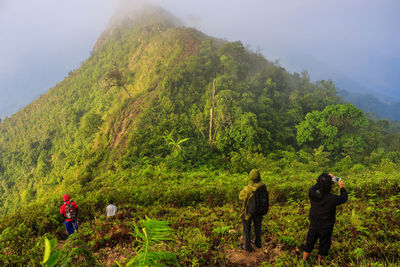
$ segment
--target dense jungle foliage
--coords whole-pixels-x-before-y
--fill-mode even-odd
[[[398,264],[400,255],[400,195],[399,191],[400,134],[396,125],[386,120],[374,120],[352,105],[341,100],[332,81],[310,82],[307,72],[291,74],[276,63],[269,62],[261,54],[250,51],[239,42],[230,42],[210,37],[194,29],[185,27],[164,10],[153,8],[142,14],[122,18],[116,16],[96,44],[89,59],[56,86],[20,111],[0,123],[0,264],[37,265],[42,261],[45,239],[66,240],[66,234],[59,212],[62,194],[68,193],[79,206],[80,231],[69,238],[61,248],[51,244],[51,250],[58,250],[59,264],[88,266],[127,262],[144,249],[139,226],[145,217],[168,222],[175,233],[156,249],[175,254],[178,263],[184,266],[206,266],[233,265],[229,252],[239,247],[240,227],[238,193],[247,182],[247,172],[258,167],[270,192],[271,208],[263,223],[263,239],[268,247],[265,258],[257,261],[253,265],[303,265],[299,251],[307,233],[309,203],[306,192],[323,170],[342,176],[351,198],[339,211],[329,262],[334,265],[346,266]],[[104,217],[104,208],[111,198],[119,208],[118,216],[113,221]],[[210,140],[210,120],[214,79],[215,83],[215,106]],[[110,255],[118,252],[124,256],[108,262]]]

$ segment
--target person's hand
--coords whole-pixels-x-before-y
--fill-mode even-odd
[[[329,174],[332,178],[335,177],[332,173],[329,173]]]
[[[339,179],[338,184],[340,188],[344,188],[344,183],[341,179],[340,181]]]

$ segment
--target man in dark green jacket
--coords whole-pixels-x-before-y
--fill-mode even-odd
[[[255,244],[256,248],[261,248],[261,230],[262,216],[255,216],[248,213],[247,209],[247,205],[250,198],[256,190],[265,184],[261,181],[261,177],[259,171],[254,169],[249,173],[250,183],[242,189],[239,194],[239,199],[242,201],[241,216],[243,228],[243,238],[244,243],[241,248],[249,252],[253,251],[251,244],[251,225],[252,221],[254,222]]]

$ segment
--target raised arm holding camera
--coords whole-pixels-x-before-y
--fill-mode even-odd
[[[344,186],[344,182],[340,178],[336,177],[332,174],[322,173],[318,178],[316,184],[310,188],[309,193],[311,204],[309,216],[310,224],[303,255],[303,260],[307,260],[317,241],[319,239],[318,261],[321,261],[323,257],[327,256],[331,243],[331,238],[336,218],[336,206],[345,203],[348,199],[348,194]],[[340,195],[331,194],[332,186],[336,181],[340,188]]]

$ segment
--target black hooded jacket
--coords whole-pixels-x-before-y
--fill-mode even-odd
[[[348,194],[345,188],[340,188],[340,196],[331,193],[324,195],[314,186],[309,189],[309,195],[311,202],[311,207],[309,217],[311,226],[321,229],[333,228],[336,218],[336,206],[345,203],[348,199]]]

